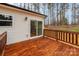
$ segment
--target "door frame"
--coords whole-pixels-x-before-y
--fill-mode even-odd
[[[41,37],[43,36],[43,31],[44,25],[43,20],[37,20],[31,19],[30,22],[30,39]],[[40,35],[38,35],[31,37],[31,21],[42,21],[42,34]],[[35,34],[38,34],[38,31],[36,29],[37,33]],[[38,22],[37,23],[38,25]]]

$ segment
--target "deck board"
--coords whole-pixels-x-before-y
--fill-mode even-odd
[[[53,40],[46,38],[41,38],[43,37],[35,39],[34,39],[21,42],[6,46],[5,52],[5,56],[79,56],[79,48],[76,48],[63,43]]]

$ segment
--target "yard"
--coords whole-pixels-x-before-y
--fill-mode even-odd
[[[79,32],[79,25],[67,26],[63,25],[65,26],[61,25],[63,26],[45,26],[45,28],[54,29],[55,30],[59,30],[68,31]]]

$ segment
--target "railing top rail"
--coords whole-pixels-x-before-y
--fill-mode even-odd
[[[8,33],[6,32],[5,32],[0,35],[0,40]]]
[[[8,32],[2,32],[4,33],[0,34],[0,36],[7,33]]]
[[[52,31],[61,32],[72,33],[79,34],[79,32],[70,31],[66,30],[68,31],[64,30],[56,30],[58,29],[54,30],[56,29],[51,29],[45,28],[44,30]]]

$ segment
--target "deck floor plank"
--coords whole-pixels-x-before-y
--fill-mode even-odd
[[[63,43],[53,40],[46,38],[36,38],[38,39],[34,39],[21,42],[6,46],[5,52],[5,56],[79,56],[79,48],[76,48]]]

